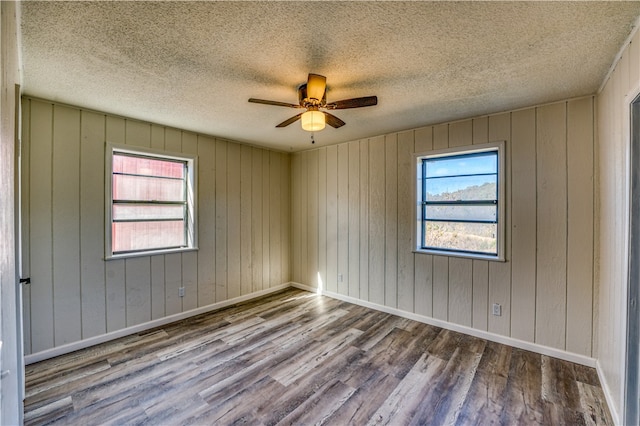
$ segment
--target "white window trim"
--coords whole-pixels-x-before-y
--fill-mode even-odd
[[[419,253],[455,257],[498,261],[502,262],[506,261],[505,254],[506,250],[505,245],[506,222],[505,209],[506,202],[505,197],[506,176],[505,175],[505,141],[498,141],[489,143],[483,144],[465,146],[422,152],[414,154],[413,173],[413,214],[414,218],[413,247],[414,253]],[[419,217],[418,210],[420,203],[418,192],[418,180],[420,176],[420,164],[422,159],[426,157],[430,158],[469,154],[491,151],[498,150],[498,192],[497,255],[464,252],[452,250],[424,249],[420,247],[421,218]]]
[[[183,153],[170,152],[149,148],[118,144],[107,142],[105,152],[105,260],[120,259],[174,253],[178,253],[198,250],[197,239],[197,219],[198,215],[197,206],[197,156]],[[112,196],[112,160],[114,152],[148,155],[171,160],[177,160],[187,162],[187,199],[189,215],[187,236],[188,240],[188,246],[183,248],[161,249],[118,254],[112,254],[112,213],[113,209]]]

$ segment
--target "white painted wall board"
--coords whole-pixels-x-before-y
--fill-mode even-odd
[[[280,190],[281,190],[279,169],[280,167],[280,154],[275,152],[270,152],[270,176],[269,178],[270,208],[270,288],[281,284],[281,233],[280,226],[281,222],[280,209]]]
[[[166,301],[165,290],[165,255],[157,255],[155,256],[151,256],[150,260],[151,264],[150,268],[151,274],[151,318],[154,320],[164,317],[166,314],[165,305]]]
[[[488,300],[489,284],[489,262],[481,260],[473,260],[472,267],[473,278],[472,311],[472,327],[480,330],[487,331],[488,329],[489,304]]]
[[[360,268],[359,293],[362,300],[369,301],[369,144],[368,140],[359,140],[360,160],[360,206],[359,213],[360,217],[359,224],[360,253],[359,260]]]
[[[106,287],[106,303],[107,325],[107,333],[126,327],[126,288],[124,264],[123,259],[105,261]],[[124,119],[119,117],[106,116],[106,140],[111,143],[118,144],[125,144],[126,140],[126,123]]]
[[[386,210],[385,199],[385,145],[384,136],[370,139],[369,144],[370,148],[369,153],[369,235],[369,301],[379,304],[384,305],[385,291],[384,287],[385,281],[385,214]]]
[[[326,287],[329,291],[338,292],[338,284],[337,280],[338,270],[338,180],[337,172],[338,162],[338,154],[337,145],[326,147],[327,155],[327,232],[326,236],[327,266],[327,278]]]
[[[583,230],[594,229],[592,185],[586,186],[584,182],[593,183],[594,178],[593,157],[594,151],[593,128],[593,102],[590,97],[567,102],[567,191],[568,195],[567,244],[567,315],[566,350],[592,357],[592,316],[593,292],[593,235]]]
[[[179,289],[182,283],[182,257],[180,253],[174,253],[165,255],[164,267],[165,295],[165,310],[167,316],[182,312],[182,299],[179,295]]]
[[[511,320],[511,336],[526,341],[535,341],[536,267],[536,198],[530,195],[536,193],[536,109],[532,108],[514,112],[512,118],[511,162],[513,171],[511,180],[512,196],[511,202],[512,218],[511,255],[512,269],[511,273],[512,287],[512,309],[514,313]]]
[[[417,153],[425,152],[433,149],[433,126],[417,129],[416,129],[414,133],[414,152]]]
[[[511,277],[510,246],[511,242],[510,235],[511,220],[510,185],[511,172],[510,159],[511,146],[510,139],[511,130],[510,125],[511,114],[507,113],[489,116],[489,141],[505,141],[505,149],[503,154],[505,158],[505,210],[506,216],[502,228],[505,233],[505,254],[506,262],[489,262],[489,304],[498,303],[502,306],[502,316],[489,315],[488,330],[506,336],[510,336],[511,306]]]
[[[308,230],[309,214],[309,200],[310,194],[308,193],[309,157],[309,151],[302,153],[301,161],[299,189],[302,201],[300,205],[300,229],[305,231],[301,233],[299,254],[300,256],[300,266],[301,280],[305,281],[308,280],[310,275],[308,266],[309,264],[308,254],[309,234]]]
[[[433,317],[441,320],[448,321],[449,291],[448,292],[449,282],[449,257],[444,256],[434,255],[432,260],[433,276],[432,286],[433,298],[433,304],[432,313]]]
[[[205,306],[215,302],[215,274],[216,268],[215,233],[216,229],[215,220],[216,195],[215,190],[215,139],[198,135],[198,203],[197,207],[198,213],[198,263],[197,267],[198,281],[197,295],[198,299],[198,306]]]
[[[348,296],[349,290],[349,271],[348,264],[350,260],[348,256],[349,254],[348,246],[349,240],[349,199],[348,195],[349,185],[349,155],[348,144],[340,144],[338,147],[337,181],[338,187],[338,199],[337,203],[338,211],[338,274],[342,275],[342,281],[338,280],[338,293]]]
[[[398,154],[397,163],[398,187],[397,191],[398,225],[397,241],[398,253],[398,308],[408,312],[414,312],[414,274],[415,270],[413,249],[414,215],[414,196],[413,192],[414,166],[413,161],[414,131],[398,133]]]
[[[80,268],[82,331],[82,338],[85,339],[106,333],[105,289],[104,240],[105,200],[103,191],[97,191],[96,188],[104,188],[105,184],[104,162],[105,120],[104,114],[83,111],[81,116],[80,181]],[[28,211],[25,216],[29,216]]]
[[[54,326],[52,268],[52,220],[51,216],[52,204],[52,140],[53,108],[51,104],[32,101],[30,111],[31,115],[30,162],[31,177],[30,194],[30,206],[32,214],[29,221],[30,229],[31,295],[32,351],[40,351],[54,346]]]
[[[352,297],[359,297],[360,281],[360,215],[359,201],[360,197],[360,145],[359,141],[353,141],[348,144],[349,163],[348,178],[349,182],[348,195],[349,199],[348,226],[349,233],[348,242],[348,266],[349,288],[348,295]]]
[[[308,165],[308,176],[306,189],[308,196],[308,236],[307,269],[308,269],[305,282],[315,287],[317,286],[318,262],[318,252],[319,248],[318,235],[318,186],[319,182],[318,177],[318,166],[319,168],[318,155],[319,151],[315,150],[309,152]]]
[[[449,314],[448,321],[467,326],[472,326],[472,290],[473,277],[472,260],[454,257],[449,258],[449,287],[448,310]]]
[[[415,296],[415,313],[431,317],[433,316],[433,257],[435,256],[420,253],[415,255],[415,274],[414,278]]]
[[[264,260],[262,264],[263,268],[263,289],[268,289],[272,281],[271,280],[270,249],[271,249],[270,218],[270,203],[273,201],[269,199],[270,177],[270,152],[263,150],[262,155],[263,166],[262,167],[262,190],[263,194],[262,201],[262,230],[263,236],[262,240],[263,244],[262,253]]]
[[[23,98],[21,106],[22,120],[22,129],[20,154],[21,156],[21,192],[20,196],[21,212],[21,263],[20,268],[22,277],[30,277],[31,272],[30,267],[30,228],[29,224],[30,212],[30,152],[31,140],[30,131],[31,113],[30,108],[31,104],[28,99]],[[31,285],[23,286],[23,301],[22,305],[23,319],[23,341],[24,353],[31,353]]]
[[[252,148],[252,213],[251,217],[252,223],[252,240],[251,244],[252,256],[252,291],[257,291],[263,289],[263,257],[262,253],[263,245],[262,240],[263,236],[262,231],[262,225],[263,221],[262,214],[262,200],[263,196],[262,185],[262,150],[256,148]]]
[[[125,260],[126,299],[127,321],[127,327],[137,325],[151,320],[151,263],[149,257],[136,257]]]
[[[238,144],[229,143],[227,146],[227,269],[227,298],[233,298],[241,296],[240,281],[240,214],[241,189],[240,182],[241,150]]]
[[[198,261],[199,251],[191,251],[182,253],[183,275],[182,285],[185,289],[185,295],[183,298],[183,311],[194,309],[198,307]],[[195,156],[197,157],[198,151],[198,138],[195,133],[187,132],[182,132],[182,153]],[[198,200],[196,197],[196,215],[200,208]],[[196,176],[196,192],[197,188],[198,175]]]
[[[215,231],[216,273],[216,288],[215,292],[216,302],[222,301],[228,299],[228,291],[227,272],[228,268],[227,257],[227,242],[228,222],[227,218],[228,210],[227,187],[228,174],[227,165],[227,141],[216,140],[215,158],[216,164],[216,169],[215,192],[216,196],[215,221],[216,227]]]
[[[538,108],[537,130],[537,185],[538,191],[537,220],[538,262],[537,266],[536,329],[536,343],[564,349],[566,326],[565,320],[566,310],[566,243],[567,228],[566,217],[567,213],[566,152],[566,103],[558,103]]]
[[[398,139],[396,134],[385,135],[385,248],[385,281],[384,285],[385,291],[385,305],[393,308],[397,308],[398,278],[397,272],[398,262],[398,153]]]
[[[143,147],[151,147],[151,124],[133,120],[126,119],[125,122],[125,143],[128,145]]]
[[[326,289],[328,277],[327,264],[327,219],[328,221],[327,211],[327,149],[320,149],[318,152],[318,246],[318,268],[319,276],[316,280],[322,280],[316,284]]]
[[[244,145],[241,146],[240,183],[241,198],[240,201],[240,256],[241,263],[240,268],[240,294],[245,295],[252,293],[252,237],[252,167],[252,147]]]
[[[165,150],[164,141],[165,130],[164,126],[159,125],[155,124],[151,124],[150,148],[158,150]]]

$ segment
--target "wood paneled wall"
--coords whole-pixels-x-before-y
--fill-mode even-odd
[[[597,355],[603,386],[610,397],[609,403],[616,424],[622,424],[625,372],[626,335],[627,329],[626,318],[628,258],[628,239],[630,178],[629,161],[629,105],[640,92],[640,32],[637,32],[629,44],[625,46],[621,57],[597,99],[597,113],[599,152],[599,201],[600,207],[599,236],[599,311]]]
[[[386,306],[586,356],[593,356],[594,249],[594,98],[587,97],[532,108],[423,128],[296,153],[292,159],[293,281],[313,286],[320,285],[329,291]],[[506,141],[506,263],[413,253],[412,245],[414,197],[413,192],[414,167],[412,153],[501,140]],[[494,303],[502,304],[502,316],[492,316],[490,307]]]
[[[26,354],[34,353],[255,292],[290,281],[290,155],[252,147],[170,128],[28,98],[23,98],[23,252],[24,276],[30,275],[32,283],[27,289],[24,300]],[[198,155],[198,251],[104,261],[104,158],[106,141]],[[185,287],[185,297],[179,297],[179,287]]]

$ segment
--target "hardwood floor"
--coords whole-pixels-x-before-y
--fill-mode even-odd
[[[160,424],[165,425],[210,424],[396,424],[613,424],[594,369],[453,332],[299,290],[290,289],[274,295],[193,318],[27,366],[26,379],[25,424]]]

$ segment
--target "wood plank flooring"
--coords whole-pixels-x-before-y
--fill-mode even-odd
[[[28,366],[26,372],[25,424],[93,424],[178,425],[203,424],[321,424],[338,425],[391,424],[395,425],[426,424],[613,424],[594,369],[408,320],[295,289],[291,289],[257,300],[199,316]]]

